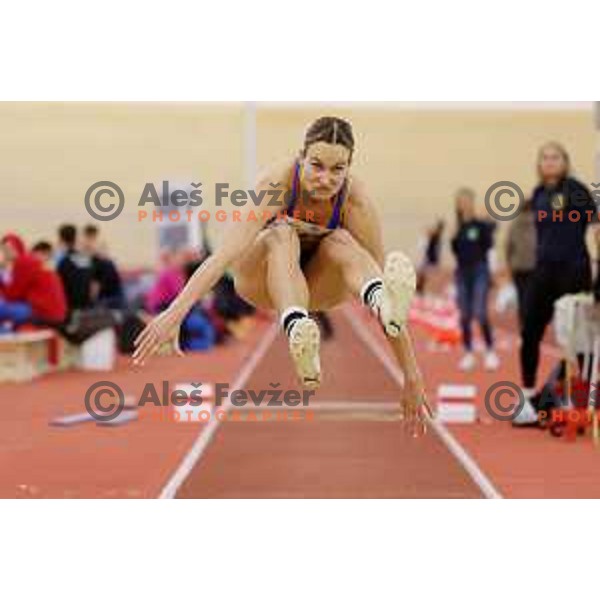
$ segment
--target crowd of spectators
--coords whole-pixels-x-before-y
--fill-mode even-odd
[[[90,331],[110,323],[118,330],[120,347],[123,352],[131,352],[133,341],[148,320],[169,305],[211,250],[207,245],[201,252],[176,249],[163,249],[157,268],[150,271],[122,271],[111,253],[97,226],[90,224],[79,230],[74,224],[63,224],[58,228],[55,241],[39,240],[28,247],[23,238],[14,233],[7,233],[0,238],[0,335],[29,329],[53,328],[76,341],[82,341]],[[197,303],[190,312],[181,329],[181,348],[190,351],[204,351],[229,339],[244,337],[252,326],[254,309],[236,294],[230,277],[226,274],[218,283],[210,296]]]

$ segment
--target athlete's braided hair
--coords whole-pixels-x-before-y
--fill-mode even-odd
[[[326,116],[318,119],[311,124],[307,130],[305,135],[303,152],[304,156],[310,146],[318,142],[323,142],[342,145],[349,150],[351,159],[355,147],[355,143],[352,126],[349,122],[338,117]]]

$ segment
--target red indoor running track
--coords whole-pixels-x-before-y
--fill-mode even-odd
[[[472,461],[456,453],[456,444],[446,430],[432,429],[428,436],[415,439],[405,432],[397,416],[399,383],[387,361],[387,353],[380,353],[386,342],[371,325],[367,325],[362,315],[350,310],[334,311],[335,340],[322,344],[324,379],[320,389],[311,400],[313,419],[283,422],[274,419],[247,421],[248,411],[237,410],[240,420],[235,420],[231,412],[227,421],[212,424],[210,436],[203,430],[194,448],[172,480],[163,491],[163,497],[200,498],[468,498],[494,497],[497,493]],[[259,359],[242,387],[246,389],[263,390],[280,383],[282,389],[295,389],[285,339],[278,335]]]
[[[359,307],[347,307],[331,312],[336,328],[336,338],[322,345],[323,385],[312,401],[314,420],[307,422],[233,422],[233,417],[245,418],[249,411],[232,413],[230,421],[205,424],[155,421],[156,406],[139,408],[139,420],[121,427],[100,427],[91,422],[69,428],[49,427],[49,421],[62,414],[83,412],[85,391],[96,381],[108,379],[119,384],[126,394],[139,398],[147,383],[230,382],[231,388],[262,389],[279,382],[282,388],[296,388],[285,339],[261,319],[248,339],[184,357],[156,357],[142,370],[132,370],[128,357],[120,357],[114,373],[66,372],[46,376],[27,384],[0,384],[2,415],[0,425],[0,498],[181,498],[368,497],[417,497],[600,498],[600,480],[597,476],[599,453],[588,437],[573,443],[556,439],[539,430],[514,430],[506,421],[443,426],[435,424],[426,437],[414,440],[404,432],[396,414],[399,390],[398,372],[376,323]],[[418,357],[433,404],[439,383],[476,384],[480,414],[485,412],[483,397],[490,384],[502,380],[518,381],[518,364],[513,323],[498,323],[502,363],[499,373],[458,373],[459,348],[446,353],[430,352],[426,334],[417,327],[412,329]],[[548,343],[544,344],[540,378],[544,377],[557,360],[557,350]]]

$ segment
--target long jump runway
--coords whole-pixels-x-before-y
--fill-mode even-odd
[[[238,408],[229,412],[226,422],[214,422],[206,427],[163,490],[162,497],[193,498],[469,498],[498,497],[497,492],[472,460],[442,426],[431,427],[427,436],[414,439],[402,427],[397,408],[400,393],[397,375],[386,351],[384,338],[360,316],[351,319],[353,308],[332,312],[336,339],[322,343],[323,384],[311,400],[302,419],[285,421],[274,416],[265,421],[255,409]],[[241,389],[266,390],[279,383],[283,390],[297,389],[284,337],[272,333],[245,373],[238,378]]]

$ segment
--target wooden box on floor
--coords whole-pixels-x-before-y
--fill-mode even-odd
[[[110,371],[116,366],[116,338],[114,330],[110,328],[99,332],[79,346],[72,345],[55,332],[48,330],[16,333],[0,336],[0,382],[27,382],[47,373],[72,369],[79,369],[87,371]]]
[[[0,336],[0,382],[19,382],[30,381],[40,375],[52,370],[52,366],[50,362],[49,345],[55,334],[50,331],[36,331],[34,332],[18,333]]]

